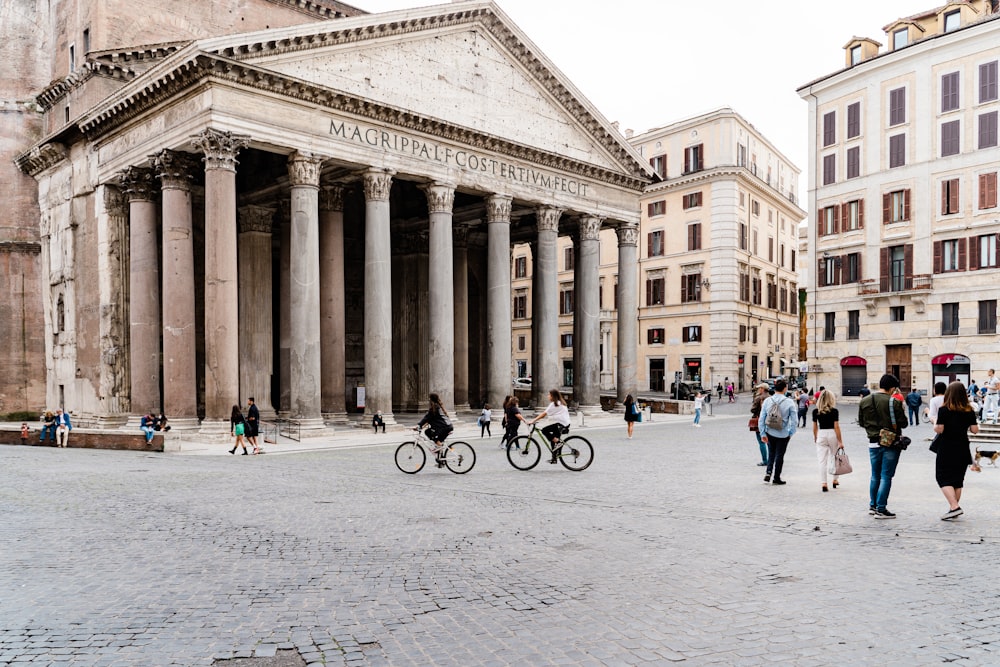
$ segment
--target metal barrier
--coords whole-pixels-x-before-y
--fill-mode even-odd
[[[283,437],[296,442],[301,442],[301,424],[299,420],[278,418],[272,421],[262,421],[260,425],[260,433],[265,443],[277,444],[278,438]]]
[[[260,421],[259,434],[264,443],[276,444],[279,433],[277,424],[272,422]]]

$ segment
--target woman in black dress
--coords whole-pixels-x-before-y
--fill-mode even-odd
[[[624,418],[627,424],[627,429],[628,439],[632,439],[633,434],[634,424],[639,418],[638,406],[634,398],[630,393],[625,398],[624,403],[625,411]]]
[[[977,433],[979,429],[975,413],[968,400],[967,392],[962,382],[951,382],[945,393],[943,404],[939,409],[934,431],[938,434],[931,446],[932,450],[937,454],[935,473],[937,482],[949,505],[949,510],[940,519],[945,520],[952,520],[963,514],[960,503],[966,471],[971,465],[974,471],[979,471],[978,466],[974,465],[970,450],[968,432]]]

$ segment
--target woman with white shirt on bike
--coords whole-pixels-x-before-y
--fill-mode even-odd
[[[541,429],[546,438],[553,444],[553,456],[549,462],[553,464],[558,462],[557,454],[560,446],[560,436],[568,432],[570,425],[570,418],[568,408],[560,392],[556,389],[550,389],[549,394],[550,402],[546,409],[527,424],[532,425],[547,416],[555,422]]]

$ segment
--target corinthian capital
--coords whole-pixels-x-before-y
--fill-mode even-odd
[[[193,137],[193,142],[196,147],[205,154],[205,169],[220,169],[234,171],[238,162],[236,158],[239,150],[249,145],[250,136],[246,135],[236,135],[231,132],[223,132],[214,129],[208,128]]]
[[[637,246],[639,238],[639,229],[637,225],[620,225],[616,230],[618,237],[619,247],[624,246]]]
[[[392,182],[392,177],[394,172],[383,170],[371,169],[364,172],[364,191],[366,201],[388,201]]]
[[[109,183],[104,185],[103,190],[103,200],[105,210],[110,217],[124,217],[126,214],[124,197],[120,188],[113,184]]]
[[[169,150],[164,150],[154,156],[154,167],[157,177],[161,179],[162,189],[189,189],[195,170],[199,167],[196,157],[189,153]]]
[[[154,171],[149,168],[132,166],[125,169],[119,176],[119,182],[122,190],[128,201],[154,201],[158,189],[156,181]]]
[[[290,155],[288,159],[288,171],[290,184],[293,186],[306,186],[319,187],[322,163],[322,159],[308,153],[300,152],[295,152]]]
[[[325,211],[344,211],[344,189],[342,185],[338,184],[327,185],[322,186],[319,193],[319,209]]]
[[[539,232],[544,231],[553,231],[558,232],[559,220],[564,210],[550,206],[540,206],[537,210],[537,228]]]
[[[274,209],[255,205],[250,205],[239,208],[239,233],[251,232],[272,233],[273,223]]]
[[[579,237],[581,241],[599,240],[599,236],[603,220],[602,218],[590,215],[582,215],[579,220]]]
[[[509,224],[511,220],[512,202],[512,197],[505,195],[492,195],[486,200],[487,216],[487,223],[504,223]]]
[[[428,204],[428,209],[430,213],[451,213],[453,209],[455,190],[454,185],[439,183],[434,183],[421,186],[426,195]]]

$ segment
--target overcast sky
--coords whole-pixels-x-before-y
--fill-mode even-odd
[[[807,185],[807,104],[794,92],[799,86],[843,67],[844,46],[854,35],[871,37],[885,45],[882,27],[897,19],[945,4],[943,0],[838,0],[834,2],[790,2],[786,0],[722,0],[693,2],[682,0],[496,0],[500,7],[610,121],[640,132],[728,105],[746,118],[803,171],[799,192],[805,193]],[[441,4],[432,0],[345,0],[350,4],[372,13]]]

